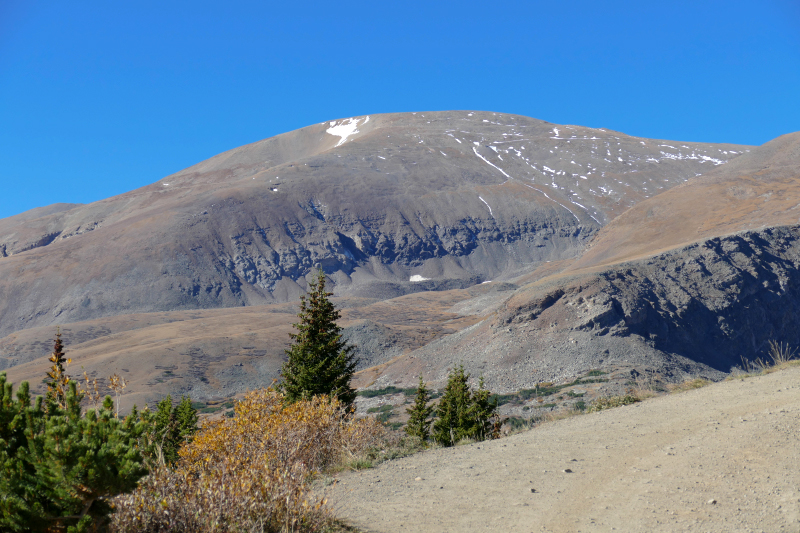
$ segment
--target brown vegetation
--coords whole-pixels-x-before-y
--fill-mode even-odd
[[[383,426],[371,419],[355,419],[347,415],[338,401],[319,397],[284,406],[282,394],[270,389],[250,392],[235,408],[235,417],[207,422],[193,440],[180,451],[180,460],[173,471],[159,464],[134,492],[117,498],[114,525],[118,530],[131,532],[318,531],[332,520],[324,506],[325,500],[309,495],[309,484],[313,475],[357,455],[379,442],[386,432]]]

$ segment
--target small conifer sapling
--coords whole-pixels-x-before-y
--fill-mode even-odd
[[[178,404],[173,407],[171,395],[168,395],[158,403],[156,409],[152,415],[152,428],[151,438],[155,445],[160,449],[165,463],[169,465],[175,463],[178,458],[178,450],[197,430],[198,415],[196,409],[192,405],[189,397],[184,396]]]
[[[430,436],[431,416],[435,407],[427,405],[431,398],[420,374],[415,400],[414,406],[405,410],[410,416],[409,420],[405,428],[405,432],[410,436],[417,437],[423,442],[427,441]]]

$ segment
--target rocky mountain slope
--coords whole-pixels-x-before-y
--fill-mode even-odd
[[[485,374],[488,384],[501,391],[530,387],[536,382],[565,379],[589,368],[624,367],[672,381],[695,374],[714,379],[749,360],[765,356],[770,339],[800,346],[800,137],[797,133],[778,138],[720,168],[634,206],[602,229],[582,256],[559,271],[522,286],[482,322],[406,356],[384,370],[379,383],[412,383],[406,376],[423,372],[442,380],[455,352],[472,372]]]
[[[599,227],[631,205],[726,162],[749,149],[741,146],[666,142],[635,138],[611,131],[556,125],[519,116],[471,112],[441,112],[360,117],[315,125],[226,152],[141,189],[84,206],[62,206],[0,220],[0,335],[35,326],[85,320],[125,313],[254,305],[293,300],[305,287],[305,276],[319,264],[335,283],[337,294],[363,294],[373,282],[407,282],[413,278],[487,280],[516,275],[543,261],[574,257]]]
[[[57,205],[0,221],[0,368],[11,368],[12,379],[34,378],[41,370],[55,324],[63,324],[68,346],[90,373],[101,377],[116,369],[131,377],[131,397],[149,401],[168,392],[202,398],[221,397],[267,383],[276,378],[305,277],[320,265],[331,280],[350,340],[357,344],[363,361],[358,386],[413,385],[419,374],[439,385],[453,363],[463,362],[472,375],[484,374],[491,389],[504,392],[574,376],[592,368],[626,369],[673,381],[690,374],[718,378],[741,359],[762,355],[767,340],[800,341],[796,328],[797,222],[794,218],[799,138],[793,133],[758,148],[642,139],[607,130],[557,125],[509,114],[453,112],[369,116],[322,123],[227,152],[141,189],[85,206]]]

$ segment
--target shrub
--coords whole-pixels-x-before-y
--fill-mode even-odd
[[[630,394],[618,396],[606,397],[598,398],[590,403],[587,412],[595,412],[631,404],[641,401],[637,397]]]
[[[377,413],[383,413],[390,412],[393,410],[394,406],[390,404],[385,404],[384,406],[368,408],[367,411],[368,414]]]
[[[128,532],[156,532],[309,531],[319,529],[328,519],[323,500],[313,498],[309,491],[309,482],[313,474],[340,463],[354,460],[383,437],[385,429],[373,419],[355,419],[338,400],[320,396],[286,405],[284,395],[271,389],[250,392],[234,407],[235,417],[207,422],[189,443],[182,447],[174,471],[162,465],[148,476],[134,493],[116,498],[115,528]]]
[[[107,395],[100,409],[90,409],[82,416],[80,403],[83,398],[74,381],[67,381],[62,371],[61,376],[51,377],[48,398],[37,397],[32,405],[27,381],[21,384],[14,400],[12,396],[12,384],[6,382],[5,373],[0,373],[0,510],[0,531],[85,531],[101,526],[112,510],[109,499],[123,492],[133,490],[137,482],[147,471],[143,465],[142,451],[149,451],[143,438],[147,425],[135,408],[125,419],[116,418],[113,400]]]
[[[510,416],[505,419],[503,423],[507,424],[512,431],[519,431],[532,428],[535,424],[535,420],[514,416]]]
[[[390,395],[402,393],[407,396],[413,396],[416,394],[417,388],[398,388],[394,386],[389,386],[381,389],[363,390],[357,392],[357,396],[368,398],[372,398],[377,396]]]
[[[382,410],[375,418],[377,421],[383,424],[387,424],[392,417],[396,415],[393,410],[393,406],[388,406],[391,408],[387,410]]]

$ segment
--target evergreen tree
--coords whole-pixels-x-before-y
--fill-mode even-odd
[[[473,421],[472,437],[479,441],[499,437],[499,424],[497,418],[497,411],[498,405],[497,398],[492,399],[490,391],[486,390],[483,375],[479,380],[479,388],[474,393],[472,397],[472,403],[470,411],[470,417]]]
[[[405,431],[408,435],[420,438],[423,442],[427,441],[430,435],[430,427],[432,422],[430,418],[434,410],[434,406],[428,406],[430,397],[420,374],[419,383],[416,394],[414,406],[405,410],[410,416],[409,420],[405,427]]]
[[[173,435],[176,427],[173,410],[171,395],[168,395],[156,404],[156,408],[151,414],[151,432],[150,436],[154,444],[161,452],[163,459],[166,464],[172,464],[178,458],[177,451],[173,445]]]
[[[462,364],[450,373],[446,387],[437,409],[437,419],[434,423],[434,440],[444,446],[452,446],[461,440],[471,436],[472,423],[470,418],[471,396],[468,383],[469,375],[465,374]]]
[[[154,444],[160,448],[165,463],[169,465],[175,463],[178,459],[178,450],[197,430],[198,415],[196,410],[192,407],[190,398],[184,396],[178,404],[173,407],[171,395],[168,395],[158,403],[156,409],[152,414],[151,438]]]
[[[174,409],[174,416],[177,427],[177,435],[182,445],[188,440],[198,431],[198,423],[199,417],[196,409],[192,406],[192,402],[188,396],[183,396],[181,400]]]
[[[434,423],[434,440],[444,446],[452,446],[466,438],[472,438],[479,441],[495,437],[494,426],[491,419],[496,418],[497,402],[490,400],[490,393],[484,386],[483,378],[481,378],[478,391],[472,392],[468,383],[470,376],[464,372],[463,364],[451,371],[448,382],[437,409],[438,420]]]
[[[352,407],[356,394],[350,385],[357,363],[353,353],[354,348],[342,340],[341,329],[335,322],[340,318],[340,313],[329,299],[333,294],[325,291],[325,276],[320,268],[316,281],[310,284],[308,293],[300,298],[299,322],[293,325],[298,332],[291,335],[293,342],[290,349],[286,350],[287,360],[282,368],[281,375],[283,380],[278,386],[286,394],[286,400],[291,403],[301,399],[308,399],[316,395],[326,395],[337,398],[348,408]]]
[[[107,501],[115,495],[133,490],[141,477],[146,474],[142,454],[149,451],[143,437],[147,424],[135,408],[125,419],[115,418],[112,398],[107,396],[100,409],[91,409],[82,417],[80,403],[83,395],[78,392],[75,382],[69,382],[61,406],[55,400],[38,397],[32,404],[28,383],[22,382],[14,399],[11,384],[6,382],[5,373],[0,373],[0,530],[17,532],[38,531],[64,531],[76,533],[101,528],[105,518],[113,511]]]

